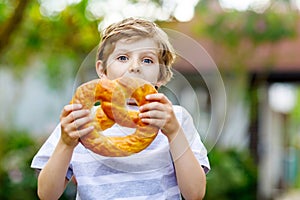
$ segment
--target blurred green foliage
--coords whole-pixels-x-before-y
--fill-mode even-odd
[[[209,154],[209,158],[212,169],[207,175],[207,189],[206,193],[205,200],[251,200],[256,199],[257,183],[257,167],[254,162],[251,156],[247,150],[242,151],[233,149],[219,149],[216,146]]]
[[[37,144],[30,136],[27,132],[13,130],[7,131],[2,130],[0,133],[0,186],[0,199],[37,199],[36,192],[36,179],[35,172],[29,168],[32,158],[34,154],[37,150]]]
[[[236,74],[239,78],[241,74],[246,73],[249,59],[254,55],[259,45],[269,45],[271,46],[283,40],[287,40],[295,38],[297,35],[297,31],[299,14],[296,10],[291,8],[289,1],[283,2],[279,2],[286,4],[287,10],[282,12],[275,9],[274,10],[271,4],[264,12],[259,13],[249,10],[241,12],[235,10],[225,11],[216,10],[214,4],[211,9],[208,5],[211,5],[209,0],[204,0],[199,2],[196,8],[196,16],[200,22],[193,25],[192,30],[199,37],[207,38],[215,44],[218,48],[216,54],[222,54],[220,59],[217,63],[218,66],[222,66],[220,70],[228,68],[233,70],[229,73]],[[274,59],[271,54],[268,58],[263,60],[260,67],[269,70],[273,65]],[[271,3],[276,4],[277,0]]]
[[[41,59],[45,67],[49,85],[58,90],[63,83],[66,70],[74,76],[81,63],[89,52],[97,45],[99,41],[98,22],[88,19],[85,12],[87,0],[84,0],[77,4],[70,5],[63,11],[56,16],[50,17],[43,16],[40,11],[40,7],[39,3],[35,1],[31,1],[25,9],[25,13],[22,19],[21,24],[12,34],[11,40],[5,41],[9,44],[5,46],[5,49],[0,49],[2,53],[0,56],[1,60],[1,66],[10,68],[16,75],[16,77],[22,78],[22,75],[28,66],[32,65],[37,57]],[[13,15],[12,2],[0,1],[0,16],[4,16],[0,19],[10,18],[8,16]],[[0,28],[5,27],[5,21],[0,22]],[[18,1],[12,1],[15,3]],[[5,40],[5,38],[0,39]]]
[[[228,47],[233,48],[239,47],[242,41],[247,40],[254,44],[254,45],[267,42],[274,42],[278,41],[282,39],[289,38],[296,36],[297,31],[295,27],[297,26],[298,15],[296,12],[280,13],[272,10],[268,10],[263,13],[258,13],[251,11],[240,12],[236,11],[228,12],[224,12],[217,14],[211,14],[213,13],[206,14],[208,18],[207,23],[203,24],[199,23],[200,24],[195,25],[194,30],[199,34],[201,34],[211,38],[212,40],[221,44]]]
[[[289,117],[288,118],[288,127],[289,141],[291,158],[290,161],[293,161],[292,167],[291,174],[292,178],[291,176],[290,186],[300,189],[300,173],[298,173],[300,170],[300,137],[299,133],[300,127],[299,123],[300,119],[300,89],[298,86],[296,89],[296,99],[294,108],[291,112]]]
[[[38,199],[37,192],[37,174],[35,170],[30,168],[31,162],[34,156],[40,147],[42,141],[38,140],[27,132],[26,131],[14,130],[6,131],[8,130],[0,130],[0,195],[0,199],[5,200],[31,200]],[[64,193],[60,199],[62,200],[67,199],[74,199],[76,190],[74,184],[70,183]]]
[[[295,105],[290,114],[290,120],[289,122],[292,127],[291,131],[297,134],[297,129],[298,131],[300,127],[299,123],[300,119],[300,88],[298,87],[295,89],[296,95]],[[300,144],[295,143],[294,145],[297,146],[298,149],[300,149]],[[300,141],[294,140],[294,142],[300,142]]]

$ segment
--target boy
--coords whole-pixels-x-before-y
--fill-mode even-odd
[[[160,132],[150,146],[141,152],[132,156],[116,158],[104,157],[94,154],[79,143],[79,138],[91,132],[93,127],[82,128],[87,123],[91,121],[90,111],[82,109],[80,104],[67,105],[63,108],[60,119],[60,123],[34,158],[32,163],[32,167],[40,170],[38,181],[38,194],[41,199],[58,199],[63,192],[68,182],[72,177],[76,179],[77,187],[77,199],[181,199],[181,193],[185,199],[202,199],[205,193],[206,185],[205,173],[210,169],[206,151],[194,126],[192,118],[185,109],[180,106],[174,106],[162,92],[145,97],[151,102],[140,107],[130,104],[130,106],[141,111],[139,116],[144,123],[160,128]],[[96,69],[98,76],[102,78],[114,79],[125,76],[141,78],[151,83],[157,88],[169,81],[172,76],[171,65],[176,57],[165,33],[153,23],[145,20],[129,18],[108,27],[103,34],[97,56]],[[108,135],[117,131],[123,131],[117,124],[103,132]]]

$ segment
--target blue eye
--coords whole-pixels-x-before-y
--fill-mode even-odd
[[[117,59],[121,61],[125,61],[129,59],[125,56],[119,56]]]
[[[150,59],[144,59],[143,62],[149,64],[153,63],[154,62]]]

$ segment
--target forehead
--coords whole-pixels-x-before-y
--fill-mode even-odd
[[[140,39],[122,39],[116,42],[114,52],[124,52],[124,51],[128,52],[139,51],[148,52],[153,52],[157,53],[159,50],[159,46],[157,42],[154,39],[150,38],[144,38]]]

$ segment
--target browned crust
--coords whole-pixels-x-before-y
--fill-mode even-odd
[[[86,124],[86,127],[93,125],[95,129],[87,135],[80,138],[80,142],[87,148],[95,153],[104,156],[115,157],[128,156],[143,150],[151,144],[158,132],[158,128],[147,125],[141,122],[138,116],[139,112],[126,109],[126,99],[130,98],[134,98],[139,106],[149,103],[145,98],[146,94],[158,93],[152,85],[141,79],[125,77],[116,80],[102,79],[98,79],[90,81],[78,87],[71,101],[71,104],[76,103],[82,104],[84,109],[90,109],[94,106],[95,102],[101,101],[101,106],[99,106],[94,117],[94,120],[90,123]],[[110,136],[105,136],[101,133],[115,123],[118,123],[119,125],[132,128],[136,128],[136,130],[133,134],[122,137]]]

